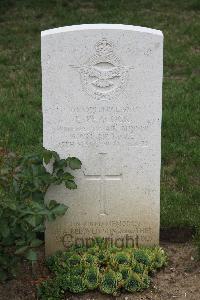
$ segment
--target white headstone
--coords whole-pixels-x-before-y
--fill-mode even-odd
[[[127,25],[96,24],[90,25],[69,26],[48,30],[42,32],[42,83],[43,105],[43,141],[45,148],[56,151],[63,158],[70,156],[77,156],[82,162],[82,169],[74,172],[78,186],[78,190],[67,190],[64,185],[50,188],[47,194],[47,199],[53,199],[66,204],[69,208],[66,215],[47,225],[46,234],[46,255],[50,254],[73,243],[87,243],[92,237],[101,236],[108,239],[117,245],[153,245],[159,242],[161,134],[162,82],[163,56],[163,35],[159,30]]]

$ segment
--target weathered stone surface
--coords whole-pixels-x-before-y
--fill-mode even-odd
[[[83,163],[82,170],[74,172],[77,179],[78,189],[71,191],[62,186],[50,188],[47,194],[47,199],[54,199],[66,204],[69,208],[65,216],[46,226],[46,255],[50,254],[69,245],[74,242],[81,243],[86,243],[90,237],[99,236],[109,238],[118,245],[125,244],[153,245],[159,243],[160,194],[161,117],[162,97],[163,36],[160,31],[146,28],[124,25],[116,25],[98,24],[63,27],[42,32],[42,82],[44,130],[43,139],[44,147],[58,152],[62,158],[69,156],[77,156]]]

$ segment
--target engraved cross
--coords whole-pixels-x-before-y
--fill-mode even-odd
[[[100,157],[100,174],[98,175],[84,174],[86,179],[86,180],[95,181],[99,181],[100,185],[100,195],[99,199],[100,205],[100,215],[108,215],[107,202],[106,192],[105,187],[105,181],[117,181],[121,180],[122,176],[122,174],[112,175],[105,174],[105,159],[106,153],[99,153]]]

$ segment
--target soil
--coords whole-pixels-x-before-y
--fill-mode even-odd
[[[168,266],[164,269],[155,274],[155,275],[152,279],[151,287],[147,290],[141,293],[131,294],[122,294],[117,297],[113,297],[101,294],[97,292],[92,292],[77,296],[77,295],[68,294],[65,300],[104,300],[117,298],[117,300],[196,300],[200,300],[200,261],[196,261],[196,251],[191,242],[181,243],[164,242],[160,244],[167,252],[169,259]],[[12,280],[0,285],[0,300],[33,300],[37,299],[35,292],[37,283],[47,277],[48,277],[48,271],[44,266],[44,249],[41,248],[40,256],[37,264],[33,269],[25,263],[20,267],[21,273],[17,279]]]

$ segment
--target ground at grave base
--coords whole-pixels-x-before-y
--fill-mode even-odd
[[[152,283],[150,288],[142,293],[130,294],[122,294],[116,299],[123,300],[185,300],[200,300],[200,261],[196,261],[196,250],[189,242],[184,244],[166,243],[161,244],[168,254],[169,260],[168,266],[163,270],[159,271],[152,279]],[[38,281],[48,276],[48,272],[43,263],[44,261],[44,248],[41,248],[39,260],[33,271],[25,263],[21,269],[21,274],[18,279],[12,280],[0,286],[0,300],[33,300],[37,299],[35,292],[35,288]],[[114,299],[115,297],[104,295],[97,292],[90,292],[79,296],[70,294],[66,296],[65,300],[101,300]]]

